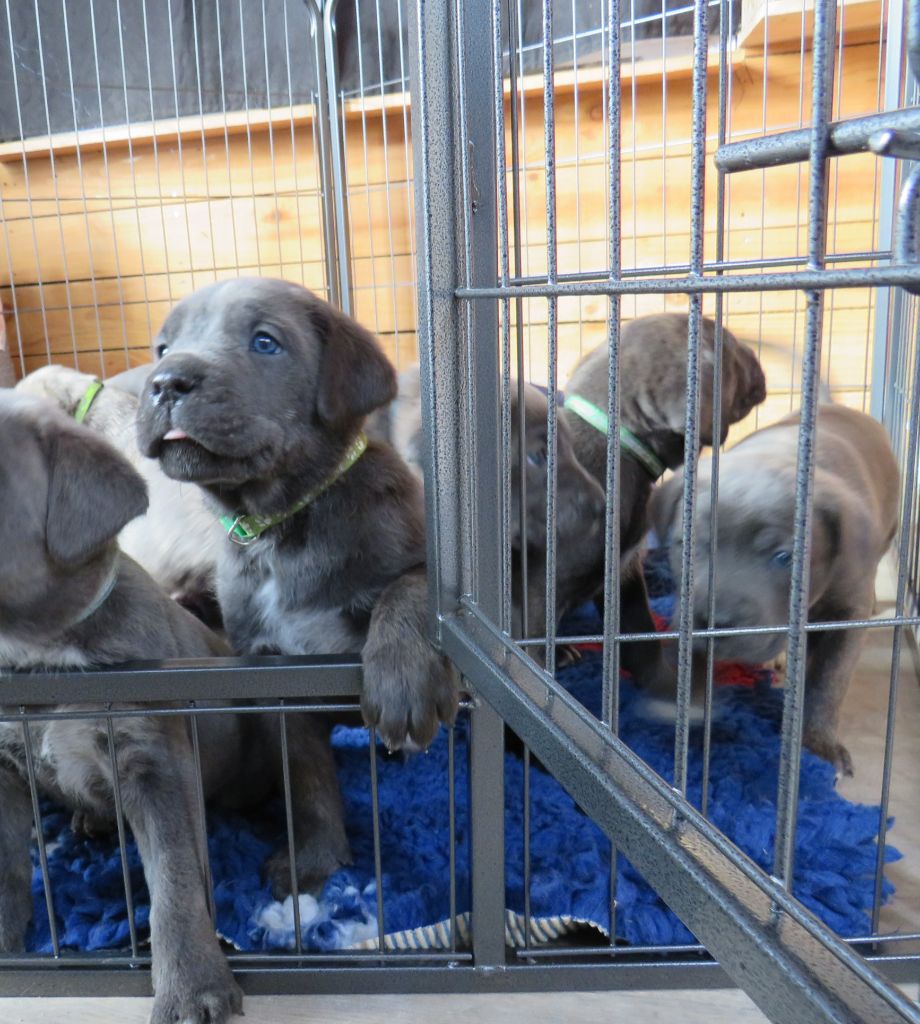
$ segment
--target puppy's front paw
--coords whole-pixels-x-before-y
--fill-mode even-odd
[[[33,910],[29,878],[17,879],[15,876],[5,880],[0,887],[0,953],[19,953],[24,951],[26,932]]]
[[[231,1016],[242,1013],[242,993],[233,977],[226,960],[212,938],[207,949],[201,949],[156,971],[154,1004],[150,1024],[224,1024]]]
[[[425,750],[434,739],[441,723],[451,725],[456,717],[458,702],[458,690],[454,673],[448,662],[431,648],[426,641],[404,645],[367,643],[363,653],[364,679],[362,710],[366,724],[377,730],[389,750],[410,749]]]
[[[646,691],[649,696],[660,699],[671,700],[676,700],[678,677],[677,666],[663,657],[659,657],[650,661],[641,673],[637,671],[633,675],[634,684],[640,689]]]
[[[316,834],[296,851],[296,863],[298,890],[300,894],[319,895],[326,880],[338,869],[352,862],[349,846],[344,836],[327,836]],[[292,893],[290,855],[286,846],[272,855],[267,864],[266,872],[275,900],[283,900]]]
[[[71,829],[76,836],[85,837],[91,839],[106,837],[116,830],[116,822],[114,817],[100,813],[88,808],[78,808],[73,813],[71,821]]]
[[[580,650],[577,646],[569,644],[560,644],[556,650],[556,667],[557,671],[579,663],[582,659],[582,655]]]
[[[852,759],[847,748],[833,737],[818,733],[810,733],[806,731],[803,737],[803,745],[814,754],[833,764],[838,774],[847,777],[853,777],[854,773]]]

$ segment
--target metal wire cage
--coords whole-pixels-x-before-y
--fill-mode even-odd
[[[791,13],[745,3],[532,3],[527,0],[191,2],[166,7],[126,1],[7,3],[0,17],[0,72],[15,102],[2,114],[0,291],[18,372],[61,361],[103,376],[149,358],[149,338],[174,299],[209,280],[251,272],[292,278],[327,296],[374,329],[399,367],[421,360],[433,634],[469,682],[469,748],[450,732],[447,803],[450,909],[446,940],[437,950],[398,950],[387,936],[385,900],[377,906],[376,948],[328,954],[305,952],[298,937],[290,953],[236,954],[230,960],[249,991],[432,989],[739,983],[774,1020],[920,1020],[916,1010],[878,972],[903,980],[915,972],[920,942],[914,907],[887,919],[880,900],[887,818],[899,806],[897,725],[919,618],[917,289],[915,136],[920,4],[804,2]],[[703,313],[751,338],[783,341],[783,358],[764,345],[771,396],[743,430],[803,407],[780,780],[773,877],[751,864],[686,797],[690,727],[693,563],[685,555],[675,638],[681,650],[673,786],[665,783],[616,737],[621,633],[617,592],[619,506],[608,500],[604,632],[588,638],[558,635],[552,613],[544,637],[517,636],[511,623],[511,403],[514,378],[559,388],[582,353],[602,344],[612,353],[607,411],[617,424],[620,381],[616,371],[621,322],[664,308],[689,311],[686,450],[698,449]],[[891,601],[880,618],[854,624],[880,637],[889,689],[868,794],[882,805],[871,934],[842,942],[792,897],[805,664],[814,421],[822,379],[837,400],[871,412],[889,427],[904,486]],[[523,788],[525,909],[511,939],[504,898],[503,737],[506,722],[526,743],[524,780],[532,778],[531,749],[700,939],[698,945],[645,949],[577,934],[540,944],[530,921],[529,785]],[[251,712],[355,711],[361,671],[356,659],[280,659],[88,672],[66,680],[69,700],[96,704],[112,729],[111,693],[124,687],[153,713],[203,715],[207,700],[252,700]],[[68,954],[53,933],[53,956],[1,958],[0,990],[145,991],[147,958],[132,923],[129,952]],[[604,644],[604,715],[594,719],[548,673],[559,646],[576,638]],[[61,699],[60,676],[12,677],[1,682],[6,721],[28,725]],[[548,403],[546,607],[554,603],[558,411]],[[470,836],[458,837],[454,762],[469,757]],[[382,879],[376,745],[371,737],[369,766],[377,891]],[[694,531],[695,463],[685,467],[684,534]],[[609,431],[606,492],[616,494],[619,432]],[[457,878],[457,847],[470,843],[470,879]],[[36,834],[49,909],[54,900],[40,828]],[[471,915],[458,921],[458,891],[469,885]]]

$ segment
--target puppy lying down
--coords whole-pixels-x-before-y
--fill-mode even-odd
[[[394,398],[395,373],[373,337],[353,320],[299,286],[279,280],[252,278],[216,283],[189,296],[172,309],[155,342],[159,359],[140,399],[137,422],[139,447],[173,479],[199,485],[224,519],[227,535],[219,549],[217,590],[228,638],[237,653],[329,654],[362,651],[364,672],[363,713],[391,748],[426,746],[456,712],[457,692],[452,670],[427,639],[427,588],[421,487],[394,450],[363,435],[365,417]]]
[[[118,538],[121,549],[140,564],[169,593],[211,623],[215,617],[210,607],[214,600],[217,552],[224,539],[218,520],[197,487],[172,480],[164,474],[155,461],[143,457],[137,447],[135,426],[137,398],[110,383],[93,393],[95,377],[67,367],[53,365],[41,368],[29,374],[16,385],[17,390],[48,399],[72,417],[80,410],[82,423],[112,443],[146,481],[149,499],[147,512],[126,524]],[[147,377],[150,366],[141,368]]]
[[[715,558],[715,628],[775,626],[788,621],[798,439],[800,414],[796,412],[752,434],[721,456],[719,472],[717,538],[711,537],[710,459],[700,461],[695,531],[694,616],[696,628],[707,629],[710,561]],[[898,469],[885,429],[873,418],[844,406],[821,404],[818,411],[816,441],[808,622],[868,619],[874,612],[876,568],[890,546],[897,527]],[[852,760],[837,736],[839,711],[866,636],[864,629],[811,631],[807,639],[804,744],[848,775],[852,774]],[[682,473],[677,474],[657,490],[652,499],[652,514],[658,536],[670,539],[672,568],[679,580],[682,542],[681,517]],[[786,632],[719,638],[714,645],[716,659],[764,663],[773,659],[785,648]],[[694,644],[700,654],[706,653],[705,637]]]

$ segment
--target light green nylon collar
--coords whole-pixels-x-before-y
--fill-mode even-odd
[[[353,466],[364,453],[369,442],[365,433],[361,432],[346,452],[338,466],[328,478],[310,491],[297,503],[285,512],[274,516],[264,516],[240,514],[235,515],[231,514],[220,517],[220,521],[226,530],[229,538],[235,544],[245,547],[253,542],[269,529],[295,515],[322,494]]]
[[[643,467],[653,480],[657,480],[666,471],[666,466],[649,447],[625,427],[621,425],[619,431],[621,444]],[[564,407],[582,419],[602,434],[607,435],[609,426],[607,414],[597,406],[581,396],[570,393],[564,400]]]
[[[87,620],[101,608],[112,594],[118,581],[118,576],[120,565],[120,551],[114,559],[112,567],[93,600],[71,624],[68,628],[73,628]]]
[[[104,386],[103,382],[95,378],[88,387],[73,415],[74,420],[78,423],[83,423],[94,401]]]

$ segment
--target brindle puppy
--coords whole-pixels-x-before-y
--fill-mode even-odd
[[[524,388],[525,518],[522,533],[520,509],[521,486],[520,425],[517,382],[512,381],[510,399],[511,421],[510,477],[513,626],[516,636],[523,636],[523,581],[524,539],[526,535],[527,577],[527,636],[540,637],[545,633],[546,595],[547,396],[529,383]],[[584,598],[588,578],[593,574],[598,560],[604,560],[604,490],[576,459],[567,423],[561,418],[557,421],[556,468],[556,605],[558,621]],[[419,479],[423,480],[419,369],[414,365],[400,375],[398,396],[391,405],[375,414],[369,422],[369,432],[393,444]]]
[[[620,423],[653,455],[654,469],[621,445],[619,510],[620,514],[621,629],[622,633],[649,633],[655,631],[642,572],[639,548],[649,526],[647,508],[655,481],[664,470],[678,467],[684,462],[688,317],[681,314],[664,314],[643,317],[623,325],[620,340]],[[741,419],[767,396],[763,372],[754,354],[725,329],[723,333],[721,428],[719,440],[723,442],[730,426]],[[622,644],[621,663],[639,683],[665,691],[674,684],[674,673],[657,642],[637,641]],[[586,355],[575,369],[566,387],[567,406],[575,395],[587,400],[605,415],[607,407],[608,354],[605,346]],[[574,412],[570,404],[563,414],[572,435],[575,454],[581,463],[604,485],[606,480],[607,433]],[[715,323],[703,317],[700,355],[702,364],[699,411],[700,445],[713,444],[712,368],[714,355]],[[603,591],[603,557],[595,565],[593,593]]]
[[[178,303],[155,340],[159,361],[146,386],[138,410],[139,447],[175,479],[197,482],[229,517],[261,517],[272,524],[243,545],[227,539],[219,561],[217,586],[227,634],[238,653],[362,653],[364,668],[363,711],[390,748],[429,745],[441,722],[452,722],[458,701],[453,671],[427,640],[424,523],[420,485],[390,447],[373,441],[360,451],[364,417],[394,398],[395,374],[371,333],[295,283],[266,279],[243,279],[213,284]]]

